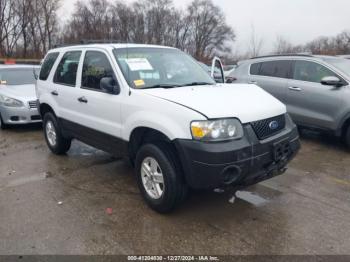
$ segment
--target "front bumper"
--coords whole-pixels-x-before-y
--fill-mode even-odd
[[[292,160],[300,148],[299,134],[295,125],[287,115],[286,128],[276,135],[263,140],[258,139],[251,125],[245,125],[244,128],[245,135],[242,139],[228,142],[208,143],[190,140],[175,140],[174,142],[180,158],[187,182],[192,188],[202,189],[209,188],[216,188],[224,186],[233,186],[242,187],[251,185],[281,174],[285,172],[287,163]]]
[[[36,108],[22,107],[12,107],[0,106],[0,111],[1,117],[4,123],[12,125],[17,124],[25,124],[36,123],[41,122],[41,118],[39,113],[37,109]]]

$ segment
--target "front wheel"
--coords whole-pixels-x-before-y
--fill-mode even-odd
[[[70,148],[71,146],[71,139],[67,139],[63,136],[60,128],[56,118],[51,112],[44,114],[43,123],[44,129],[45,139],[49,148],[54,154],[59,155],[65,154]]]
[[[350,127],[349,125],[345,134],[345,137],[344,138],[347,146],[350,150]]]
[[[0,116],[0,129],[2,129],[3,130],[8,128],[8,125],[3,122],[1,115]]]
[[[173,154],[171,147],[166,144],[145,144],[138,152],[135,165],[138,185],[144,199],[151,208],[160,213],[167,213],[171,211],[186,198],[187,191],[187,187],[184,182],[182,176],[181,168],[178,162],[175,154]]]

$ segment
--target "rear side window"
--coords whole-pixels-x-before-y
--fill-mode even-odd
[[[321,83],[321,80],[325,77],[331,76],[335,76],[339,78],[339,76],[338,76],[330,70],[320,64],[308,61],[297,61],[295,62],[294,71],[294,79],[308,82]]]
[[[107,77],[111,77],[115,78],[114,75],[113,70],[109,61],[107,57],[104,53],[96,51],[87,51],[84,60],[82,75],[82,87],[84,88],[91,89],[100,90],[100,82],[102,78]]]
[[[77,72],[80,58],[81,54],[81,51],[73,51],[69,52],[66,52],[62,58],[57,68],[54,79],[54,82],[60,84],[71,86],[75,86],[76,84]]]
[[[48,77],[51,71],[53,66],[56,61],[59,54],[60,53],[49,53],[46,57],[41,67],[39,78],[39,79],[44,81],[47,80]]]
[[[282,78],[290,78],[291,64],[292,64],[291,61],[271,61],[267,62],[262,62],[260,70],[259,75],[266,76]]]

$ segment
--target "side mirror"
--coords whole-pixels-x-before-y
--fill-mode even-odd
[[[324,85],[331,86],[340,87],[344,85],[343,81],[337,77],[333,76],[328,76],[330,77],[325,77],[321,80],[321,84]]]
[[[101,90],[103,90],[111,94],[119,94],[120,92],[120,88],[116,81],[115,81],[113,77],[105,77],[100,80],[100,86]]]

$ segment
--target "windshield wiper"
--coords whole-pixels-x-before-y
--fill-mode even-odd
[[[180,87],[180,85],[168,84],[155,84],[157,85],[142,87],[144,88],[137,88],[140,89],[147,89],[162,88],[168,89],[173,88]]]
[[[190,83],[182,85],[180,85],[184,87],[187,86],[193,86],[208,85],[214,85],[213,83],[205,82],[193,82],[191,83]]]

